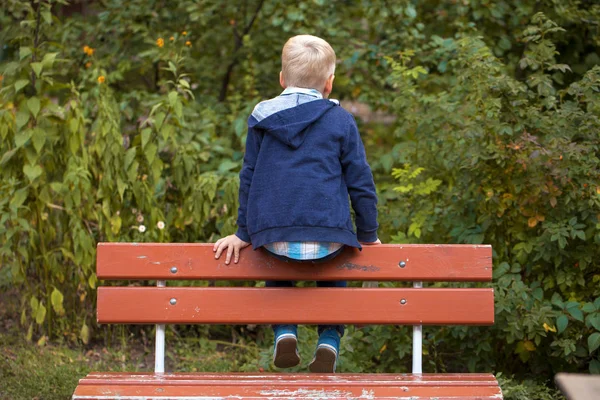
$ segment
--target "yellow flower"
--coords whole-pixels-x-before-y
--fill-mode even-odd
[[[162,48],[164,45],[164,39],[162,38],[158,38],[156,42],[157,46],[160,48]]]
[[[101,75],[101,76],[98,77],[97,80],[99,84],[101,84],[105,82],[105,77]]]
[[[550,331],[553,332],[557,332],[556,328],[552,326],[549,326],[546,322],[545,324],[544,322],[543,327],[546,332]]]
[[[190,46],[190,48],[192,44],[191,41],[186,41],[185,44],[186,46]]]
[[[90,68],[92,64],[91,62],[87,62],[85,65],[86,68]]]
[[[187,31],[183,31],[182,34],[184,36],[188,35],[187,34]]]
[[[172,35],[169,39],[170,41],[174,41],[175,39]]]
[[[91,56],[94,54],[95,50],[95,49],[92,48],[86,45],[86,46],[83,47],[83,51],[86,55]]]

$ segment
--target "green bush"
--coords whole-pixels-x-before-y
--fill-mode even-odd
[[[279,51],[288,37],[299,32],[320,35],[330,40],[340,60],[336,73],[334,97],[362,102],[384,113],[383,120],[360,124],[380,196],[382,239],[387,242],[493,244],[496,323],[493,327],[425,328],[426,371],[503,371],[508,375],[533,373],[546,380],[558,370],[600,372],[600,276],[598,258],[600,200],[599,177],[600,80],[599,35],[600,6],[579,1],[531,0],[433,2],[366,0],[348,2],[302,1],[291,4],[273,1],[247,0],[240,3],[203,0],[168,2],[149,0],[81,2],[8,0],[0,12],[0,288],[16,287],[19,291],[24,337],[42,344],[49,340],[73,342],[105,339],[94,322],[95,286],[95,244],[100,241],[173,242],[209,241],[234,231],[237,205],[237,175],[243,155],[246,118],[258,101],[278,94]],[[345,370],[407,371],[410,367],[410,328],[383,326],[349,331],[340,363]],[[227,336],[228,330],[202,330],[203,334]]]
[[[599,374],[600,316],[600,267],[597,256],[600,239],[600,136],[600,67],[591,68],[582,78],[562,88],[559,71],[570,71],[569,65],[556,63],[556,49],[550,38],[563,30],[540,13],[532,16],[532,25],[525,29],[521,41],[528,45],[518,66],[530,72],[525,83],[514,79],[484,42],[468,33],[443,41],[433,39],[426,48],[439,50],[439,58],[449,57],[447,67],[453,71],[453,78],[445,80],[429,75],[426,68],[413,62],[416,53],[407,51],[394,58],[388,58],[392,72],[389,82],[404,93],[393,102],[392,109],[401,118],[395,133],[398,143],[389,157],[402,159],[402,167],[392,170],[396,181],[381,189],[387,205],[400,204],[384,217],[388,232],[397,231],[392,240],[400,242],[492,244],[494,252],[494,286],[496,290],[496,323],[492,329],[453,329],[444,334],[431,334],[429,345],[447,351],[459,349],[469,370],[493,369],[550,374],[559,370],[584,370]]]

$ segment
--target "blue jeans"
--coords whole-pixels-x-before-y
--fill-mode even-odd
[[[342,247],[331,254],[323,258],[311,260],[297,260],[275,254],[265,250],[267,254],[283,261],[301,263],[311,263],[315,264],[328,261],[334,258],[343,251],[344,247]],[[316,287],[347,287],[347,281],[316,281]],[[266,281],[266,287],[295,287],[295,281]],[[345,330],[344,325],[318,325],[318,334],[321,335],[321,333],[327,329],[336,329],[341,336],[343,336]],[[273,325],[273,329],[276,329],[277,325]]]

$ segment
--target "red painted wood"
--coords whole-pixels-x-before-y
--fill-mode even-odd
[[[215,261],[212,244],[99,243],[97,250],[97,274],[99,279],[147,279],[264,280],[365,280],[392,281],[398,280],[419,281],[490,281],[492,277],[492,253],[490,245],[383,245],[364,247],[362,251],[350,248],[330,262],[318,264],[285,263],[265,254],[263,250],[254,251],[249,248],[242,251],[240,263],[226,265],[224,256]],[[399,267],[400,260],[407,262],[404,268]],[[178,268],[176,273],[171,272],[172,267]]]
[[[99,287],[97,302],[97,317],[99,323],[192,323],[225,324],[260,324],[283,323],[317,324],[321,323],[338,324],[363,324],[488,325],[494,323],[494,300],[493,289],[437,289],[433,288],[417,289],[377,288],[371,289],[351,288],[213,288]],[[176,299],[176,305],[170,305],[170,299]]]
[[[397,384],[400,382],[404,385],[418,385],[422,386],[443,384],[448,385],[456,384],[460,385],[479,384],[488,385],[497,383],[495,376],[488,373],[455,373],[441,374],[435,373],[415,374],[403,373],[399,374],[385,373],[359,373],[318,374],[308,373],[217,373],[209,372],[189,373],[183,372],[159,374],[143,372],[92,372],[84,379],[80,380],[80,384],[88,383],[96,380],[101,381],[140,382],[146,380],[150,380],[154,382],[158,379],[166,381],[176,381],[195,380],[209,381],[227,380],[257,384],[263,381],[275,382],[279,381],[290,382],[322,382],[356,384],[363,382],[369,382],[376,384],[381,382]]]
[[[441,399],[458,398],[484,399],[501,398],[501,392],[495,379],[490,375],[476,374],[472,377],[468,374],[431,375],[355,374],[267,374],[263,375],[247,374],[173,374],[157,375],[151,374],[110,374],[110,379],[85,378],[81,380],[73,399],[90,398],[86,396],[107,396],[101,398],[125,396],[150,396],[154,398],[171,398],[177,396],[195,397],[208,396],[217,398],[238,396],[242,398],[402,398],[408,399],[412,397]]]

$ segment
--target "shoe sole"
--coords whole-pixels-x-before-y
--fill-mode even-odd
[[[319,346],[316,351],[315,356],[309,367],[310,372],[317,373],[334,373],[336,364],[337,355],[334,350],[324,346]]]
[[[277,368],[290,368],[296,366],[300,363],[300,358],[297,352],[297,339],[293,337],[289,337],[287,338],[283,338],[277,342],[274,360],[274,363]]]

